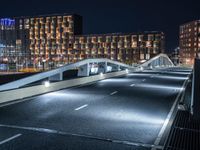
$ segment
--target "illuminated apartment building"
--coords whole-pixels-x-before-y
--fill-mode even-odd
[[[187,23],[186,23],[180,26],[179,44],[180,48],[180,60],[182,64],[189,65],[193,65],[194,63],[194,59],[199,51],[200,51],[200,20],[196,20],[198,21],[194,21]]]
[[[40,16],[32,17],[17,18],[18,23],[17,27],[18,26],[20,30],[28,30],[28,37],[29,43],[24,45],[29,45],[28,51],[31,53],[27,56],[30,56],[29,60],[30,60],[34,67],[40,67],[44,62],[46,65],[46,67],[56,67],[60,64],[71,62],[74,58],[71,56],[73,45],[74,35],[78,34],[82,34],[82,17],[78,15],[72,14],[73,15],[63,14],[61,15]]]
[[[16,62],[24,66],[40,67],[44,62],[48,68],[50,66],[55,67],[59,64],[64,63],[73,62],[73,58],[71,55],[71,51],[73,47],[74,35],[78,34],[82,34],[82,17],[78,15],[74,14],[59,14],[57,15],[50,15],[29,17],[25,17],[5,18],[1,19],[0,38],[0,51],[2,56],[4,56],[0,58],[2,59],[1,63],[5,63],[7,62],[12,63]],[[11,55],[16,56],[16,59],[12,58]]]
[[[74,43],[73,48],[77,50],[77,54],[75,57],[76,60],[79,60],[87,58],[106,58],[119,61],[130,64],[137,63],[147,60],[164,51],[164,34],[161,32],[145,32],[143,33],[130,33],[126,34],[118,33],[111,34],[89,35],[81,35],[75,36],[75,40]]]
[[[125,33],[127,34],[118,33],[94,35],[82,35],[82,17],[75,14],[57,14],[55,15],[48,15],[29,17],[6,18],[1,19],[0,38],[0,54],[2,59],[1,64],[6,62],[19,64],[26,67],[40,68],[45,65],[46,68],[52,68],[57,67],[63,64],[76,62],[83,59],[90,58],[107,58],[120,61],[129,64],[142,62],[147,60],[164,51],[164,44],[165,38],[163,32]]]

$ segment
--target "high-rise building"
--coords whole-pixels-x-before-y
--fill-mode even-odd
[[[139,63],[147,60],[164,51],[164,45],[165,37],[163,32],[152,31],[139,33],[117,33],[93,35],[82,35],[82,17],[75,14],[55,14],[53,15],[44,15],[28,17],[1,18],[0,22],[0,52],[1,58],[0,63],[9,63],[29,67],[40,68],[45,66],[47,68],[57,67],[63,64],[76,62],[83,59],[90,58],[108,58],[130,64],[135,63]]]
[[[189,65],[193,65],[194,63],[194,59],[199,51],[200,51],[200,20],[196,20],[196,21],[189,22],[184,24],[180,26],[179,44],[180,50],[180,61],[182,64]]]

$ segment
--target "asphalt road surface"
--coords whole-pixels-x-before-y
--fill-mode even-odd
[[[165,69],[153,71],[152,70],[136,73],[130,73],[126,76],[118,77],[104,80],[90,84],[54,92],[31,98],[22,102],[0,106],[0,150],[88,150],[104,150],[109,149],[118,150],[151,149],[154,147],[159,149],[163,148],[164,135],[161,130],[165,129],[165,124],[178,94],[182,90],[182,86],[189,73],[188,70],[178,68],[176,69]]]

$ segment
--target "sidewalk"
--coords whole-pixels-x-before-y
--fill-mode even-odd
[[[170,133],[165,149],[166,150],[200,150],[200,121],[193,120],[191,114],[187,111],[178,111],[178,112],[171,130]]]

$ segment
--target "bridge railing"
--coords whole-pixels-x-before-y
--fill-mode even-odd
[[[27,98],[43,94],[51,92],[60,90],[66,88],[83,85],[89,83],[95,82],[101,80],[114,77],[125,75],[128,73],[126,70],[122,70],[124,71],[113,72],[105,74],[100,74],[92,76],[79,78],[72,79],[63,81],[50,83],[47,85],[38,85],[27,87],[26,87],[15,89],[4,91],[0,91],[0,104],[3,103],[5,103],[17,100],[26,100],[26,98]]]
[[[63,80],[63,72],[68,71],[66,70],[78,69],[78,76],[89,76],[89,74],[91,70],[92,65],[89,64],[94,64],[103,63],[103,69],[102,73],[106,73],[109,72],[113,71],[119,71],[123,68],[124,70],[125,68],[130,69],[134,67],[127,65],[120,62],[110,60],[108,59],[100,58],[98,59],[86,59],[72,64],[68,64],[53,70],[48,71],[36,74],[22,79],[5,84],[0,86],[0,91],[5,90],[15,89],[26,85],[31,83],[39,81],[47,78],[50,80],[54,80],[59,81]],[[109,71],[107,69],[109,65],[111,65],[113,69]],[[117,66],[117,67],[113,67],[113,66]],[[114,68],[116,68],[116,70],[114,70]]]
[[[166,54],[159,54],[159,55],[155,57],[136,67],[135,67],[119,62],[104,58],[102,58],[86,59],[72,64],[68,64],[58,68],[48,71],[36,74],[22,79],[5,84],[0,86],[0,91],[5,90],[15,89],[38,81],[43,80],[47,78],[51,81],[59,81],[63,80],[63,73],[68,70],[77,69],[78,69],[78,76],[89,76],[92,71],[93,71],[97,74],[110,72],[123,70],[128,69],[132,71],[139,71],[144,69],[145,68],[151,68],[165,66],[175,66]],[[97,69],[94,68],[95,64],[97,64]]]
[[[151,59],[140,65],[140,67],[146,68],[147,67],[151,68],[162,67],[174,67],[174,65],[172,61],[170,59],[166,54],[160,54],[156,56]]]

